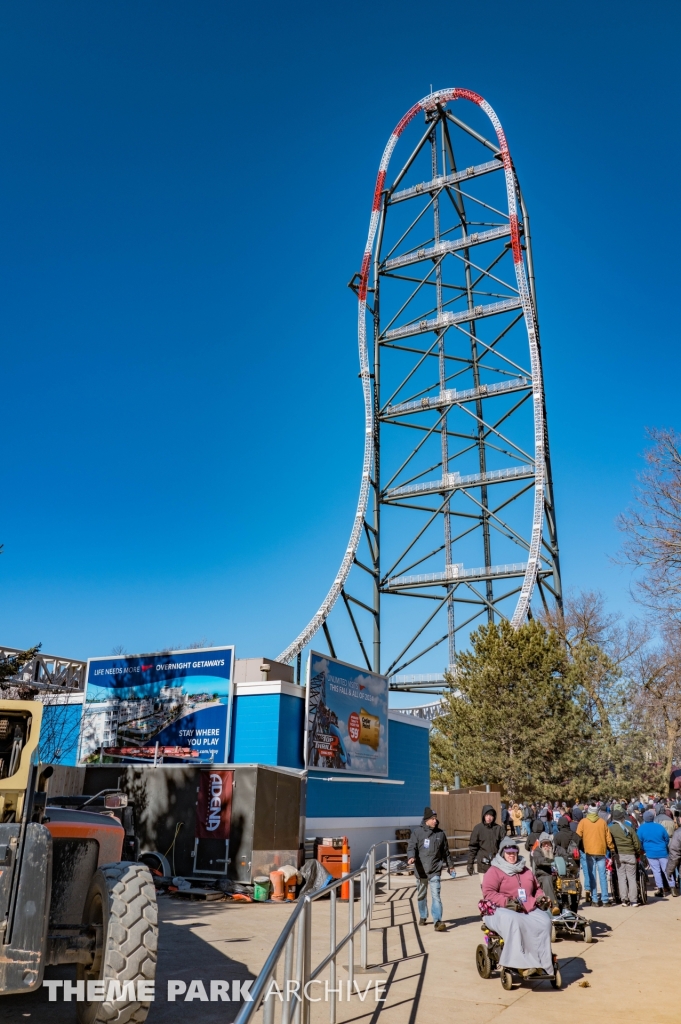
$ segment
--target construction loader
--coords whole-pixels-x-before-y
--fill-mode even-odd
[[[147,866],[141,863],[121,860],[126,830],[106,804],[103,811],[53,806],[47,802],[47,788],[53,769],[38,763],[42,705],[39,701],[0,700],[0,995],[31,992],[42,985],[46,965],[76,964],[75,1006],[79,1024],[142,1024],[148,1014],[150,986],[142,984],[155,981],[158,930],[155,888]],[[116,806],[115,793],[108,806]]]

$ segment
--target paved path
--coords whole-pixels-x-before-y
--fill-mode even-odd
[[[510,992],[503,991],[498,975],[484,982],[475,969],[474,952],[482,937],[476,903],[480,896],[479,879],[466,877],[442,884],[447,934],[434,932],[431,923],[424,928],[417,926],[412,886],[391,894],[396,923],[388,930],[388,947],[394,955],[402,946],[407,958],[391,965],[385,1007],[379,1015],[366,1013],[364,1019],[372,1024],[443,1024],[443,1020],[467,1024],[527,1024],[538,1020],[543,1024],[564,1024],[569,1020],[585,1024],[678,1024],[681,1019],[681,991],[673,980],[681,942],[681,899],[650,900],[647,906],[635,909],[618,907],[589,910],[595,941],[591,944],[569,940],[557,941],[553,948],[558,956],[565,988],[555,991],[548,981],[523,983]],[[388,913],[381,907],[379,915]]]
[[[477,904],[480,895],[479,878],[465,876],[452,881],[443,879],[442,890],[448,933],[435,933],[432,926],[418,927],[413,884],[407,876],[393,879],[393,890],[382,894],[377,904],[369,944],[369,963],[383,963],[381,970],[356,977],[363,990],[369,981],[385,983],[386,1003],[376,1003],[374,989],[362,1003],[357,996],[338,1005],[338,1024],[523,1024],[540,1020],[542,1024],[642,1024],[678,1024],[681,1019],[681,989],[675,983],[675,967],[681,942],[681,899],[651,900],[647,906],[632,910],[619,907],[590,911],[596,941],[590,945],[570,940],[555,943],[565,987],[556,992],[548,981],[524,983],[505,993],[496,974],[486,982],[478,977],[473,956],[481,935]],[[157,994],[147,1024],[231,1024],[240,1004],[219,1002],[167,1002],[167,979],[202,980],[208,992],[211,979],[247,981],[256,977],[292,906],[221,903],[186,903],[163,896],[159,903],[162,921]],[[0,999],[0,1020],[25,1024],[75,1024],[75,1003],[47,1003],[45,991],[29,996]],[[313,965],[326,955],[329,938],[329,900],[315,902]],[[328,1023],[328,1004],[319,1003],[312,1008],[312,1024]],[[74,977],[73,968],[50,968],[48,977]],[[343,934],[348,906],[339,905],[338,936]],[[347,969],[340,965],[337,977],[347,980]],[[357,945],[354,963],[360,962]]]

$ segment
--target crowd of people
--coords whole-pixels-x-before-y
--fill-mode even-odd
[[[519,803],[501,804],[501,821],[497,822],[495,809],[490,804],[483,808],[482,822],[472,830],[469,847],[468,872],[485,872],[498,852],[502,839],[510,837],[527,853],[530,866],[540,882],[544,892],[555,906],[552,881],[555,857],[578,861],[583,878],[584,903],[607,907],[615,903],[636,907],[639,902],[637,884],[637,861],[652,872],[656,898],[679,897],[679,867],[681,860],[681,803],[659,797],[649,798],[592,800],[568,806],[565,802]]]
[[[652,871],[657,899],[680,896],[681,836],[681,804],[662,798],[591,800],[569,806],[558,802],[501,804],[501,821],[491,803],[482,808],[481,820],[470,833],[467,873],[481,876],[482,897],[478,905],[486,932],[500,942],[499,965],[505,970],[519,970],[528,976],[539,970],[558,988],[562,982],[550,944],[554,926],[586,929],[590,922],[578,914],[580,872],[583,878],[582,898],[587,905],[638,907],[642,889],[647,900],[648,870]],[[440,875],[445,868],[456,876],[454,857],[434,810],[426,806],[421,826],[412,830],[408,846],[408,862],[416,874],[419,924],[427,925],[429,895],[435,931],[447,931],[442,918]],[[490,977],[489,961],[483,956],[478,968],[482,977]]]
[[[503,805],[500,823],[492,805],[483,806],[482,821],[473,828],[469,841],[468,873],[480,872],[482,896],[479,904],[486,935],[502,939],[499,963],[502,969],[515,969],[527,975],[541,969],[557,988],[562,982],[551,948],[552,924],[591,937],[589,920],[579,916],[579,874],[583,875],[582,895],[586,905],[637,907],[643,897],[647,902],[648,870],[652,871],[657,898],[678,897],[681,854],[681,803],[648,798],[628,800],[596,800],[570,805],[554,802]],[[479,968],[484,978],[490,975],[483,963]]]

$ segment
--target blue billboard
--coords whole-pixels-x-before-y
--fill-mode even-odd
[[[311,652],[308,662],[307,701],[306,764],[309,769],[377,776],[388,776],[388,681],[385,677],[339,661],[324,655]]]
[[[226,763],[229,755],[228,744],[233,694],[234,647],[228,646],[138,655],[93,658],[88,660],[85,699],[81,729],[79,763]]]

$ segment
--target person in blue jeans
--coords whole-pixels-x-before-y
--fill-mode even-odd
[[[527,804],[523,804],[522,811],[523,809],[523,815],[521,823],[521,834],[525,837],[529,836],[532,822],[532,815],[530,806]]]
[[[576,834],[581,838],[585,856],[585,901],[589,905],[597,895],[597,906],[609,906],[611,902],[607,885],[606,856],[608,850],[615,852],[615,848],[611,833],[604,819],[599,815],[597,804],[592,800],[587,808],[587,812],[578,823]],[[598,878],[598,894],[596,883]]]
[[[596,901],[598,906],[609,906],[610,904],[607,878],[606,861],[606,857],[601,855],[584,854],[586,865],[586,874],[588,882],[588,892],[596,896],[597,890],[596,879],[598,879],[598,896]]]
[[[407,853],[409,864],[413,866],[417,881],[417,899],[421,926],[426,926],[428,914],[428,893],[430,889],[433,922],[435,931],[447,931],[446,926],[442,920],[441,885],[441,870],[447,866],[454,876],[454,862],[445,833],[439,828],[437,815],[430,807],[426,807],[421,825],[411,831]]]
[[[663,826],[654,820],[655,814],[653,810],[647,810],[643,816],[643,823],[638,830],[638,837],[653,873],[657,889],[655,895],[659,898],[671,895],[671,887],[666,872],[669,853],[669,834]]]

